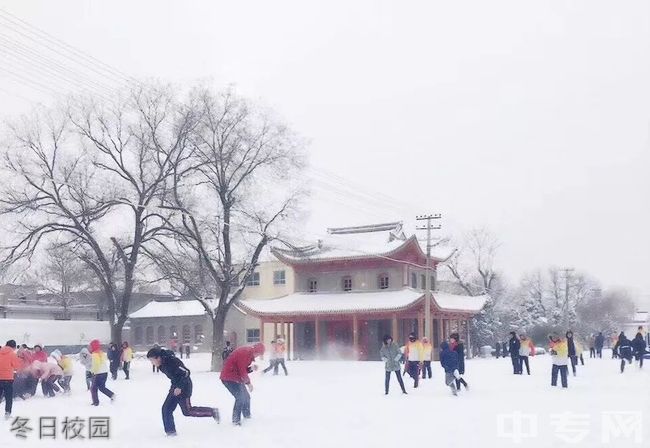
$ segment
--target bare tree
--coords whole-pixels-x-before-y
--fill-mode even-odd
[[[75,101],[63,111],[36,114],[11,127],[12,141],[5,153],[6,169],[14,176],[0,197],[1,213],[14,221],[17,238],[6,248],[6,263],[31,257],[42,244],[54,239],[79,257],[94,273],[106,297],[113,342],[121,342],[123,326],[127,319],[141,252],[144,245],[158,234],[167,218],[156,206],[161,202],[165,184],[173,171],[196,123],[193,107],[177,102],[169,87],[135,86],[124,98],[117,98],[111,103],[98,103],[91,99]]]
[[[449,271],[457,283],[468,295],[473,296],[487,292],[493,292],[497,285],[496,281],[498,276],[495,266],[495,257],[500,244],[497,238],[488,230],[484,228],[477,228],[467,233],[451,260],[446,265]]]
[[[297,195],[286,183],[301,164],[300,145],[296,138],[286,127],[264,114],[257,111],[248,103],[231,92],[216,94],[200,88],[195,93],[200,109],[200,123],[192,139],[193,146],[178,157],[166,197],[166,207],[176,213],[167,223],[166,233],[155,238],[159,245],[154,249],[145,249],[150,257],[157,265],[164,279],[170,282],[178,291],[200,301],[212,321],[212,370],[220,369],[225,322],[228,312],[240,298],[248,280],[252,274],[266,245],[279,235],[278,225],[295,210]]]

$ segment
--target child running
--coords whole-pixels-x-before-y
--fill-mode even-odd
[[[221,381],[231,394],[235,397],[235,401],[232,416],[232,423],[236,426],[241,426],[241,420],[242,414],[245,419],[251,419],[250,398],[249,392],[253,392],[253,387],[248,374],[253,372],[251,365],[256,357],[262,357],[265,351],[265,347],[263,343],[258,343],[252,346],[246,346],[237,348],[225,361],[220,376]]]
[[[89,345],[91,354],[91,366],[92,380],[91,389],[92,405],[98,407],[99,403],[98,391],[100,391],[114,402],[115,397],[114,393],[106,387],[106,383],[108,376],[108,362],[106,353],[101,348],[101,344],[99,340],[92,340]]]
[[[147,356],[152,365],[158,367],[171,381],[171,385],[166,398],[162,406],[162,414],[164,430],[167,436],[177,436],[176,431],[173,413],[177,406],[179,405],[184,416],[197,417],[211,417],[219,424],[219,412],[217,408],[196,406],[192,406],[191,401],[193,386],[190,376],[190,370],[185,366],[181,360],[176,357],[172,351],[166,350],[159,348],[153,348],[148,351]]]

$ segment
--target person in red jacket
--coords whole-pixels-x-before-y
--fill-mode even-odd
[[[45,363],[49,362],[48,361],[48,353],[42,349],[41,345],[35,345],[33,349],[32,361],[39,361]]]
[[[14,340],[9,340],[4,347],[0,348],[0,398],[5,397],[5,418],[9,418],[11,416],[13,400],[13,396],[14,372],[18,370],[22,367],[22,363],[15,353],[16,343]]]
[[[226,359],[222,370],[220,376],[221,381],[228,390],[235,398],[232,419],[233,424],[237,426],[241,426],[241,415],[248,419],[251,418],[250,405],[250,392],[254,391],[248,374],[253,371],[251,365],[256,357],[264,354],[265,348],[262,343],[258,343],[252,346],[246,346],[238,348],[231,353]]]

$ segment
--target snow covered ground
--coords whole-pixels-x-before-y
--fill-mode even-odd
[[[131,380],[109,381],[108,386],[119,395],[114,405],[103,396],[100,408],[93,408],[85,388],[82,369],[79,365],[71,396],[46,399],[40,394],[26,402],[18,401],[14,408],[14,416],[28,417],[33,430],[26,440],[17,439],[10,430],[11,421],[0,421],[0,447],[58,447],[82,443],[77,440],[65,441],[60,433],[56,442],[38,439],[38,417],[58,416],[59,428],[64,417],[111,416],[111,439],[89,441],[96,446],[119,447],[283,447],[385,447],[411,445],[446,447],[547,447],[647,446],[650,441],[650,364],[642,372],[633,364],[623,376],[618,371],[618,361],[611,360],[608,352],[602,360],[585,359],[587,365],[579,367],[577,378],[569,377],[569,390],[550,387],[550,356],[538,356],[531,360],[532,376],[512,376],[510,359],[480,359],[468,361],[466,378],[472,389],[454,398],[443,384],[443,372],[436,363],[433,380],[425,380],[419,389],[413,391],[411,379],[406,381],[409,396],[402,396],[393,376],[390,396],[383,395],[383,365],[373,362],[288,362],[289,377],[253,374],[252,420],[244,422],[243,428],[230,425],[232,399],[214,373],[208,373],[208,356],[196,355],[188,361],[194,383],[193,404],[219,406],[222,416],[221,426],[210,419],[187,418],[175,412],[178,438],[167,438],[163,433],[160,408],[170,384],[162,374],[154,374],[145,358],[134,362]]]

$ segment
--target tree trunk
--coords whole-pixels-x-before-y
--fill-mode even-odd
[[[221,370],[223,362],[221,354],[224,344],[225,315],[226,313],[221,313],[217,312],[215,317],[212,320],[212,341],[211,354],[212,352],[211,361],[211,371],[216,372]]]
[[[115,343],[119,347],[122,343],[122,335],[123,329],[126,319],[118,318],[116,323],[111,325],[111,342]]]
[[[123,324],[121,324],[118,322],[114,324],[112,322],[111,325],[111,340],[110,342],[121,345],[122,335]]]

